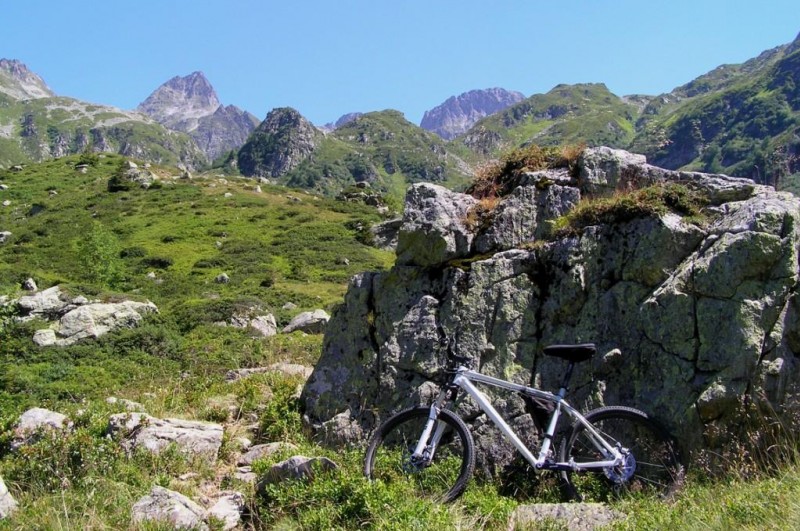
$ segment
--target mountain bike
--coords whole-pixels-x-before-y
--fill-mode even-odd
[[[650,416],[634,408],[619,406],[605,406],[582,415],[565,400],[575,364],[591,359],[596,354],[596,345],[590,344],[554,345],[544,348],[544,354],[565,360],[568,364],[558,392],[554,393],[488,376],[472,370],[468,358],[454,354],[448,345],[446,366],[439,377],[441,389],[435,401],[429,406],[419,406],[399,412],[382,423],[370,438],[365,455],[364,473],[371,481],[408,481],[418,495],[444,502],[453,501],[463,493],[475,469],[475,446],[469,428],[453,410],[461,391],[466,392],[534,469],[555,471],[561,475],[566,492],[572,497],[581,498],[578,485],[589,482],[593,492],[602,489],[604,498],[634,493],[669,498],[681,487],[685,473],[685,467],[675,440]],[[476,383],[520,393],[525,398],[552,408],[537,454],[527,447],[493,406],[488,398],[476,387]],[[559,423],[566,416],[573,421],[561,439],[557,459],[554,448],[554,439]],[[577,480],[583,476],[592,476],[593,480],[586,482]]]

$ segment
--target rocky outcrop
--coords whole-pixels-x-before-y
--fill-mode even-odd
[[[16,318],[21,321],[36,319],[51,321],[51,327],[39,330],[34,334],[33,341],[40,346],[67,346],[86,339],[94,339],[118,329],[135,327],[140,324],[146,314],[158,312],[157,306],[150,302],[123,301],[114,303],[105,303],[89,300],[82,296],[72,296],[62,291],[59,286],[55,286],[12,301],[20,314]]]
[[[322,440],[335,445],[360,441],[389,413],[432,399],[437,389],[430,381],[445,359],[438,329],[455,339],[456,352],[472,358],[482,372],[550,390],[556,389],[565,367],[561,360],[545,357],[541,350],[549,344],[595,342],[600,355],[576,368],[570,402],[583,408],[619,404],[640,408],[655,416],[691,448],[716,447],[742,427],[738,407],[744,398],[780,413],[797,407],[795,395],[800,378],[800,320],[796,301],[800,239],[800,202],[794,196],[727,176],[661,170],[630,154],[597,149],[586,152],[573,177],[557,171],[522,176],[519,187],[477,223],[461,222],[474,199],[428,185],[416,185],[409,191],[396,266],[386,272],[357,275],[327,327],[322,356],[302,394],[307,419]],[[676,180],[711,197],[706,225],[697,226],[673,213],[587,227],[572,237],[541,239],[546,221],[563,212],[581,196],[650,183]],[[514,451],[492,436],[485,419],[466,400],[461,411],[470,420],[486,469],[508,462]],[[497,398],[500,410],[522,434],[531,434],[538,419],[516,396]]]
[[[524,95],[515,91],[510,91],[500,88],[493,88],[481,90],[474,90],[449,98],[443,103],[424,113],[420,126],[424,129],[434,132],[446,140],[450,140],[467,131],[481,119],[502,110],[525,99]]]
[[[323,137],[323,133],[317,129],[296,110],[289,108],[279,108],[271,111],[266,118],[254,131],[238,153],[238,166],[243,175],[259,177],[281,177],[296,167],[313,152]]]
[[[203,456],[211,461],[215,461],[221,445],[223,436],[223,426],[216,424],[178,419],[160,419],[142,413],[133,412],[113,415],[109,419],[109,433],[120,438],[125,448],[132,451],[138,448],[142,448],[157,454],[172,444],[176,445],[181,451],[191,455]]]

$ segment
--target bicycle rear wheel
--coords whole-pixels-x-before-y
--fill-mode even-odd
[[[415,463],[411,456],[422,434],[430,412],[430,407],[416,407],[401,412],[391,417],[379,427],[372,437],[368,445],[365,458],[364,473],[370,479],[388,483],[401,481],[406,483],[415,495],[432,499],[441,502],[450,502],[462,494],[474,470],[475,460],[473,439],[462,419],[448,410],[441,410],[436,424],[444,426],[443,435],[434,450],[431,445],[436,425],[428,441],[424,458]],[[433,457],[428,453],[433,449]]]
[[[660,426],[644,413],[636,409],[624,407],[603,407],[588,413],[585,417],[603,437],[623,454],[625,461],[622,466],[580,471],[564,471],[562,475],[567,493],[571,497],[590,501],[607,501],[613,497],[647,495],[669,498],[682,486],[685,474],[685,468],[676,443]],[[593,442],[588,431],[582,423],[576,423],[562,441],[560,460],[565,463],[573,459],[578,464],[606,459]]]

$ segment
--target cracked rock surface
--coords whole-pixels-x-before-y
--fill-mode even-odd
[[[471,201],[426,185],[410,192],[401,239],[398,264],[384,273],[363,273],[352,280],[344,301],[329,321],[321,357],[301,396],[308,420],[322,440],[333,444],[358,443],[394,411],[430,401],[438,390],[429,380],[445,359],[436,331],[439,326],[456,342],[456,353],[470,357],[482,373],[555,392],[565,369],[563,361],[542,356],[543,346],[561,343],[596,342],[599,354],[576,367],[568,401],[584,410],[604,405],[625,405],[645,410],[682,439],[687,449],[713,448],[725,442],[710,433],[733,433],[740,427],[739,404],[746,397],[780,412],[795,405],[794,390],[799,380],[800,326],[797,297],[800,236],[800,200],[787,193],[726,176],[663,170],[647,165],[643,158],[597,147],[583,157],[575,177],[565,183],[563,172],[526,180],[496,207],[496,220],[469,229],[454,212],[462,212]],[[542,224],[588,193],[607,193],[637,182],[646,184],[673,180],[707,193],[717,217],[708,226],[698,227],[673,214],[585,228],[578,236],[541,242]],[[471,423],[479,451],[479,464],[490,473],[514,454],[467,399],[459,412]],[[524,438],[534,438],[540,415],[514,396],[491,394],[499,411]],[[471,263],[451,261],[471,256]]]

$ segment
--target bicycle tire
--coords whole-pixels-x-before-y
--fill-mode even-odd
[[[474,442],[468,428],[461,418],[447,410],[441,410],[437,421],[445,423],[445,430],[435,451],[433,460],[420,465],[411,463],[410,457],[422,433],[430,412],[430,407],[414,407],[400,412],[386,420],[371,437],[365,454],[364,473],[369,480],[388,482],[405,481],[415,495],[446,503],[453,501],[463,493],[474,470],[475,462]]]
[[[622,406],[608,406],[591,411],[585,417],[610,443],[618,445],[628,457],[625,464],[618,467],[577,471],[562,471],[562,477],[567,495],[572,498],[587,501],[601,501],[628,496],[650,495],[670,499],[683,485],[686,468],[675,440],[648,415],[636,409]],[[599,460],[604,458],[590,440],[583,424],[576,422],[562,440],[560,460],[567,463],[573,458],[576,463]]]

